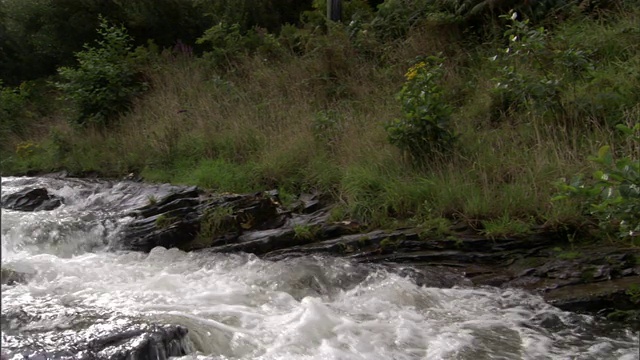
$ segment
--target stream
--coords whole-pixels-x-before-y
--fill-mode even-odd
[[[147,203],[151,196],[159,198],[175,191],[173,186],[97,180],[2,177],[2,196],[27,188],[44,187],[65,200],[63,205],[52,211],[23,212],[3,209],[1,220],[2,267],[20,274],[22,280],[2,285],[2,359],[84,358],[68,346],[99,335],[152,324],[178,325],[189,330],[181,345],[191,353],[176,358],[187,359],[399,359],[639,359],[638,334],[600,318],[562,311],[544,302],[542,298],[521,290],[465,286],[464,282],[450,288],[419,286],[412,279],[378,265],[359,263],[340,258],[313,256],[267,261],[250,254],[219,254],[208,252],[186,252],[158,247],[147,253],[111,250],[130,219],[126,213]],[[64,348],[67,355],[51,355]]]

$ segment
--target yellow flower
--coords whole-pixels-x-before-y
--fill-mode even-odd
[[[409,81],[413,80],[417,75],[419,70],[425,67],[427,63],[423,62],[421,62],[416,64],[410,68],[409,69],[405,75],[405,78]]]
[[[16,147],[16,153],[19,157],[24,158],[29,156],[33,154],[35,149],[36,150],[39,146],[38,145],[30,141],[20,142]]]

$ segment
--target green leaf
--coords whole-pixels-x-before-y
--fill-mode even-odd
[[[623,124],[619,124],[615,126],[616,129],[621,131],[627,135],[633,135],[633,133],[632,129]]]

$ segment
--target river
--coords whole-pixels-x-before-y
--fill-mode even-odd
[[[130,219],[127,212],[146,203],[151,195],[160,197],[173,191],[171,186],[118,182],[3,177],[2,195],[28,187],[45,187],[66,200],[64,205],[52,211],[22,212],[2,209],[2,267],[24,274],[26,280],[2,286],[2,357],[20,359],[26,348],[50,350],[64,342],[54,335],[98,331],[100,326],[117,326],[118,319],[137,319],[141,322],[181,325],[189,329],[188,346],[193,352],[182,359],[474,359],[638,359],[638,334],[595,317],[565,312],[546,304],[541,297],[516,289],[478,288],[461,285],[450,288],[419,286],[412,280],[378,266],[355,263],[344,259],[327,257],[305,257],[269,262],[249,254],[188,253],[175,249],[154,248],[150,253],[111,251],[110,246]],[[15,314],[30,314],[27,321]]]

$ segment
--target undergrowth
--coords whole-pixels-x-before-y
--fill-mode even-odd
[[[200,42],[213,47],[201,57],[187,51],[157,51],[150,47],[136,50],[145,52],[144,79],[151,86],[143,96],[133,99],[128,112],[120,111],[117,125],[107,130],[89,124],[83,130],[72,127],[57,109],[36,125],[2,136],[2,175],[65,170],[75,174],[95,173],[116,178],[133,172],[150,181],[192,184],[224,192],[245,192],[276,188],[288,194],[317,191],[330,195],[336,203],[335,219],[354,218],[373,228],[428,224],[429,231],[445,232],[441,224],[459,221],[484,225],[484,231],[497,237],[527,232],[527,226],[540,225],[552,228],[586,223],[579,202],[550,202],[557,190],[553,185],[558,179],[595,171],[598,166],[588,159],[607,143],[616,154],[637,152],[614,128],[621,123],[631,128],[640,120],[640,52],[639,9],[631,7],[584,14],[577,9],[563,13],[563,19],[545,27],[545,21],[528,22],[525,13],[510,12],[492,19],[482,30],[457,27],[459,17],[419,13],[395,11],[388,1],[377,14],[352,9],[354,21],[323,26],[283,27],[279,33],[243,33],[239,28],[222,24],[204,34]],[[3,128],[18,126],[20,91],[3,88],[2,96],[13,101],[6,106],[12,118],[2,122]],[[410,26],[383,32],[396,16],[415,16]],[[227,45],[234,38],[248,35],[246,48]],[[59,96],[53,88],[47,102]],[[417,78],[425,80],[412,89]]]

